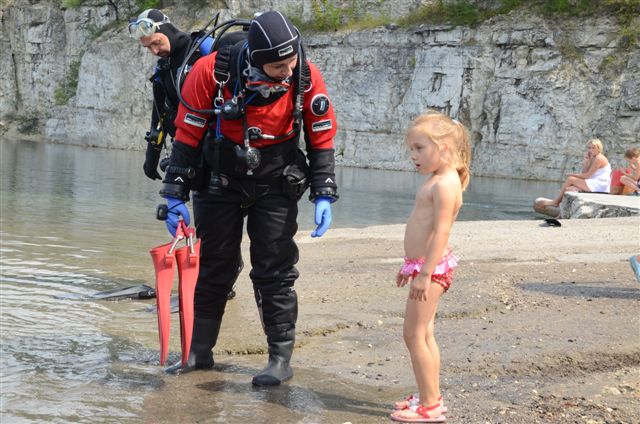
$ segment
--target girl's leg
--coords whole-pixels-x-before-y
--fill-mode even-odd
[[[622,183],[624,187],[628,187],[631,191],[629,192],[632,193],[638,190],[638,184],[636,181],[629,177],[625,175],[620,178],[620,182]]]
[[[436,380],[432,382],[439,399],[441,395],[439,386],[440,364],[440,352],[434,336],[434,327],[435,319],[430,322],[430,323],[427,327],[427,332],[425,338],[425,342],[429,351],[432,356],[435,369]],[[394,404],[395,409],[403,409],[411,405],[408,400],[403,400]]]
[[[583,179],[571,176],[567,178],[560,191],[559,195],[553,200],[553,205],[558,206],[561,202],[565,192],[568,191],[591,191],[587,185],[585,180]]]
[[[428,349],[432,356],[435,369],[434,376],[435,374],[435,381],[432,383],[438,398],[441,396],[439,384],[440,368],[440,352],[435,337],[434,332],[435,320],[435,316],[430,322],[427,328],[427,333],[425,338]]]
[[[440,357],[433,333],[435,315],[440,297],[445,290],[439,285],[431,283],[429,287],[426,301],[420,301],[408,299],[405,312],[403,335],[410,354],[412,366],[419,391],[420,404],[426,407],[438,404],[439,361]],[[400,410],[393,413],[393,416],[409,418],[415,417],[416,413],[410,410]],[[436,418],[442,414],[439,407],[429,411]],[[435,358],[433,352],[437,353]]]

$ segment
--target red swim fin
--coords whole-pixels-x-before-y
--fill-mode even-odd
[[[174,252],[176,241],[150,249],[150,253],[154,263],[156,278],[156,295],[160,349],[160,364],[163,366],[167,359],[169,351],[170,317],[170,298],[174,275],[173,266],[175,262]]]
[[[179,279],[179,309],[181,329],[182,362],[182,366],[185,367],[188,361],[192,337],[194,316],[194,296],[199,270],[200,241],[193,243],[193,230],[185,227],[184,231],[188,238],[187,246],[176,250],[175,253],[177,262]]]

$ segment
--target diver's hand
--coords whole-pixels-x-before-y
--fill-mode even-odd
[[[167,214],[165,222],[168,230],[173,237],[175,237],[177,228],[179,224],[179,219],[181,216],[186,226],[190,225],[190,216],[189,211],[186,205],[182,200],[167,196]]]
[[[311,233],[311,237],[320,237],[326,232],[330,225],[332,221],[331,203],[329,198],[323,197],[318,197],[315,201],[315,221],[317,228]]]
[[[143,167],[144,172],[147,177],[153,180],[162,179],[157,170],[160,158],[162,148],[158,146],[148,142],[145,157],[145,161]]]

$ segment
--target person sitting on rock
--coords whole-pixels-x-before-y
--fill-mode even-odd
[[[569,174],[556,198],[548,204],[552,206],[559,206],[563,198],[565,192],[570,191],[594,192],[609,193],[611,178],[611,167],[608,160],[603,153],[603,144],[599,139],[593,138],[588,141],[587,146],[587,151],[584,156],[582,172]]]
[[[634,159],[628,160],[631,168],[629,173],[621,176],[620,181],[625,187],[625,191],[628,190],[632,194],[636,195],[640,194],[640,149],[632,148],[631,150],[635,155]]]
[[[625,151],[624,159],[628,162],[629,167],[616,169],[612,173],[610,193],[613,194],[625,194],[636,193],[639,191],[638,184],[640,180],[640,148],[632,147]]]

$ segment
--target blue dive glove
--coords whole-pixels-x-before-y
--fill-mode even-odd
[[[317,226],[316,230],[311,233],[311,237],[320,237],[326,232],[330,225],[332,221],[331,202],[329,198],[325,197],[319,197],[315,199],[315,222]]]
[[[173,237],[175,237],[177,228],[179,224],[179,216],[182,216],[184,222],[187,227],[190,223],[190,216],[189,211],[186,205],[182,200],[167,196],[167,217],[165,221],[166,227]]]

